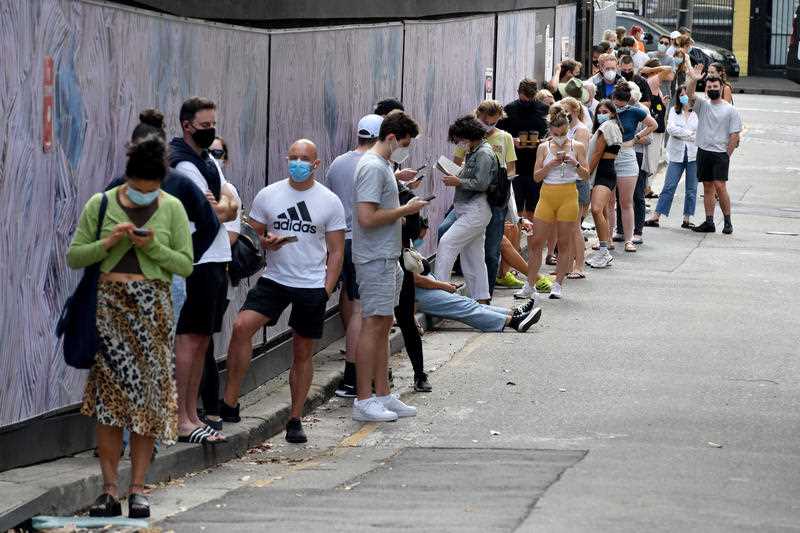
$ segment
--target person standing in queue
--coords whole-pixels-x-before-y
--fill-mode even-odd
[[[399,263],[401,252],[402,218],[419,212],[428,203],[416,197],[400,207],[398,187],[391,164],[407,160],[410,142],[419,134],[419,126],[403,111],[393,111],[386,116],[381,125],[377,143],[362,156],[357,166],[353,197],[353,254],[362,306],[362,328],[358,343],[356,364],[357,396],[353,403],[352,418],[357,421],[393,421],[400,417],[416,416],[416,408],[407,405],[390,393],[388,374],[388,341],[396,306],[400,303],[400,295],[403,284],[403,272]],[[376,396],[372,394],[374,384]]]
[[[266,269],[255,287],[251,289],[234,324],[227,357],[228,377],[224,393],[224,405],[238,405],[241,386],[250,364],[253,349],[252,338],[262,327],[275,325],[290,304],[291,310],[288,324],[292,331],[292,364],[289,374],[291,406],[284,439],[291,443],[303,443],[308,440],[300,422],[313,375],[313,343],[322,337],[328,299],[335,290],[340,276],[344,252],[346,222],[343,205],[336,195],[314,178],[320,164],[315,144],[303,138],[290,145],[287,156],[289,178],[263,188],[254,199],[248,222],[261,237],[261,243],[266,252]]]
[[[179,200],[161,190],[161,184],[167,173],[167,144],[156,134],[150,134],[131,143],[128,149],[124,183],[104,193],[92,196],[84,208],[67,254],[69,268],[76,269],[99,263],[101,274],[97,289],[97,331],[103,345],[88,376],[81,413],[96,418],[97,448],[103,479],[103,493],[89,509],[90,517],[112,517],[122,515],[117,484],[124,427],[131,431],[131,475],[128,504],[130,518],[150,517],[150,506],[145,494],[145,479],[156,439],[169,444],[178,438],[177,401],[174,374],[171,284],[173,275],[188,277],[192,271],[192,242],[187,215]],[[101,228],[100,239],[96,240],[97,227]]]

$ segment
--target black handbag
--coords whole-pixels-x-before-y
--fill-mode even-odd
[[[265,255],[261,248],[260,238],[255,230],[247,222],[243,221],[238,239],[234,243],[231,250],[232,258],[228,268],[228,272],[231,283],[234,287],[238,286],[241,280],[249,277],[255,274],[265,266]]]
[[[56,337],[63,337],[63,355],[67,365],[79,369],[88,369],[92,367],[95,361],[96,355],[101,348],[101,341],[98,336],[96,324],[97,290],[100,274],[100,262],[85,267],[82,279],[73,293],[65,303],[60,317],[56,327]],[[103,194],[101,202],[96,233],[96,240],[100,239],[102,224],[106,213],[108,202],[107,195]]]

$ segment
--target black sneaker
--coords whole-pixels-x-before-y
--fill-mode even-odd
[[[340,387],[335,390],[335,396],[342,398],[355,398],[357,395],[355,386],[343,383],[342,383]]]
[[[689,221],[685,221],[681,224],[681,228],[684,229],[693,229],[695,226],[696,225]]]
[[[706,221],[701,224],[692,228],[691,227],[692,231],[702,233],[714,233],[716,230],[715,223]]]
[[[525,332],[534,324],[538,322],[541,317],[542,312],[541,308],[534,308],[532,311],[525,315],[513,317],[509,323],[510,327],[521,333]]]
[[[733,233],[733,228],[732,224],[725,224],[723,229],[722,232],[724,234],[728,235]]]
[[[226,404],[224,400],[220,399],[219,406],[219,415],[223,422],[236,423],[241,422],[240,411],[240,404],[237,403],[236,407],[231,407]]]
[[[422,374],[421,376],[415,377],[414,382],[414,390],[418,392],[432,392],[432,387],[429,383],[427,378],[427,374]]]
[[[535,305],[535,301],[532,297],[528,302],[522,305],[518,306],[513,309],[512,317],[520,317],[527,314],[531,312]]]
[[[290,443],[294,443],[298,444],[307,442],[307,438],[304,432],[300,418],[292,418],[287,422],[285,440]]]

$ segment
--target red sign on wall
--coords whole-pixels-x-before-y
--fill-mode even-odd
[[[43,84],[43,114],[42,145],[44,153],[50,152],[53,147],[53,124],[54,102],[53,91],[55,74],[53,60],[51,56],[45,56],[44,61]]]

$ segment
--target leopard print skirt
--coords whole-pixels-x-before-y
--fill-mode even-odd
[[[175,379],[175,359],[173,353],[173,317],[170,284],[157,280],[127,282],[99,282],[96,325],[103,347],[103,353],[98,353],[88,378],[81,412],[85,415],[95,417],[100,424],[124,428],[141,435],[157,438],[166,444],[174,442],[177,435],[177,399]]]

